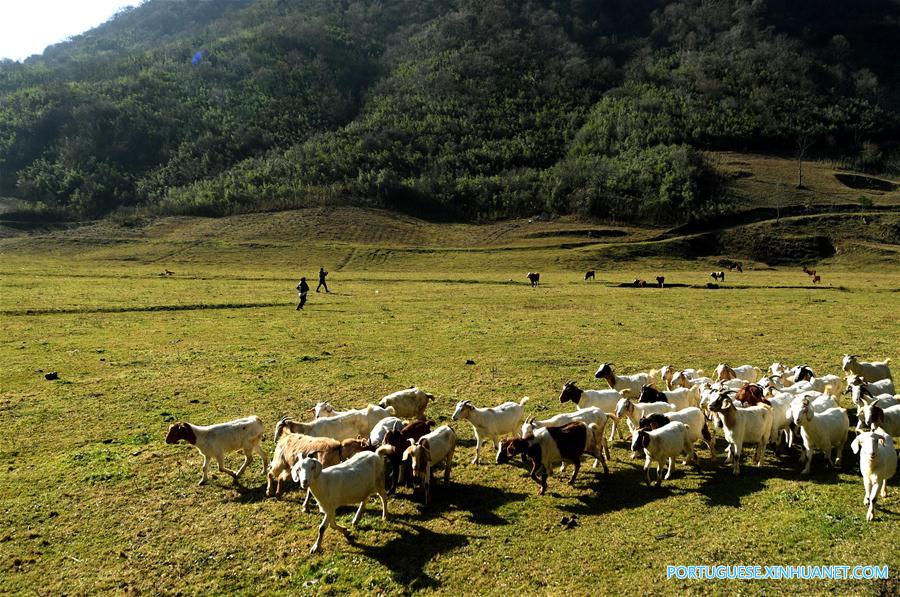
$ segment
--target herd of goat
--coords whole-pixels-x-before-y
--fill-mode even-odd
[[[813,284],[818,284],[822,282],[821,277],[815,270],[803,266],[802,271],[809,276]],[[532,288],[536,288],[540,282],[540,273],[536,272],[527,272],[526,277],[530,283]],[[653,285],[646,280],[637,278],[632,281],[630,285],[636,288],[645,288]],[[726,271],[713,271],[708,275],[716,282],[724,282]],[[729,267],[729,271],[744,272],[742,262],[730,262]],[[596,270],[587,270],[584,276],[584,281],[596,280]],[[665,276],[657,276],[655,279],[657,288],[665,288]],[[707,287],[716,287],[711,282]]]
[[[476,443],[472,464],[479,464],[484,443],[490,439],[496,448],[496,462],[501,464],[520,459],[530,468],[529,476],[546,492],[548,475],[557,467],[574,466],[569,484],[576,480],[583,455],[587,454],[608,473],[609,442],[624,438],[622,421],[630,434],[631,457],[642,453],[647,485],[652,483],[650,468],[656,463],[656,486],[671,477],[676,458],[698,462],[695,445],[702,441],[716,460],[716,434],[720,429],[725,439],[725,463],[738,475],[744,445],[755,445],[754,464],[759,465],[768,444],[780,451],[800,441],[802,474],[810,474],[814,452],[822,452],[829,463],[839,465],[851,426],[847,411],[838,404],[838,396],[850,393],[858,418],[851,449],[859,455],[868,520],[873,520],[877,498],[886,496],[886,483],[896,472],[898,455],[891,437],[900,437],[900,395],[895,392],[888,361],[864,362],[856,355],[845,355],[841,364],[847,378],[833,375],[816,376],[809,366],[773,363],[767,372],[750,365],[733,367],[720,363],[711,379],[698,370],[679,370],[669,365],[645,374],[617,375],[611,362],[601,365],[594,378],[606,380],[610,389],[582,390],[573,382],[564,383],[559,403],[571,402],[577,409],[540,420],[525,415],[528,398],[482,409],[465,400],[458,403],[450,419],[467,421],[473,426]],[[275,451],[270,463],[261,445],[265,427],[257,416],[206,426],[180,422],[170,426],[165,442],[173,444],[183,440],[195,446],[203,456],[201,484],[206,483],[210,458],[216,460],[219,470],[237,479],[257,454],[262,458],[268,496],[280,496],[285,482],[293,479],[305,493],[304,512],[313,496],[324,516],[311,552],[316,552],[328,525],[347,533],[334,517],[339,506],[359,504],[352,523],[356,525],[370,496],[378,495],[386,519],[388,495],[403,486],[421,486],[426,504],[431,501],[432,471],[442,467],[445,485],[449,480],[458,438],[452,427],[427,421],[425,413],[434,396],[415,387],[385,396],[378,404],[339,412],[326,401],[314,406],[314,419],[305,423],[284,417],[275,425]],[[242,451],[245,459],[236,472],[224,467],[225,454]]]

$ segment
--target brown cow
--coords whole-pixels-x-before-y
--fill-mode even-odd
[[[540,273],[532,272],[527,273],[527,277],[531,283],[531,287],[534,288],[538,285],[540,278]]]

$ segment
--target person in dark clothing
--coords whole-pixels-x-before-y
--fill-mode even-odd
[[[319,276],[319,283],[316,290],[317,294],[319,292],[321,287],[324,286],[326,293],[330,292],[327,286],[325,279],[328,274],[323,267],[320,267]]]
[[[297,286],[297,288],[299,295],[299,303],[296,310],[301,310],[306,302],[307,300],[307,294],[309,290],[309,286],[306,281],[306,277],[301,277],[300,281]]]

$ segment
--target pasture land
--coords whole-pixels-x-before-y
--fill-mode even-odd
[[[470,464],[474,442],[468,423],[453,423],[462,439],[450,488],[437,483],[431,508],[404,491],[389,501],[389,521],[381,522],[372,503],[350,543],[334,530],[327,533],[320,556],[307,556],[321,515],[301,513],[299,491],[289,491],[281,501],[266,498],[258,459],[238,484],[216,473],[207,487],[198,487],[200,457],[193,448],[162,443],[172,420],[206,423],[257,413],[270,429],[283,413],[304,418],[317,400],[354,408],[414,383],[439,396],[429,416],[445,422],[459,399],[484,405],[531,396],[527,411],[541,417],[565,410],[556,399],[565,380],[600,388],[591,377],[599,362],[612,360],[623,373],[671,364],[711,369],[718,363],[808,362],[816,371],[837,373],[843,352],[898,359],[900,266],[889,256],[858,272],[844,253],[820,269],[825,286],[813,289],[799,268],[748,267],[744,274],[730,273],[722,290],[706,290],[714,260],[675,260],[659,255],[600,266],[593,284],[580,279],[598,249],[650,241],[659,231],[632,229],[584,248],[578,221],[440,227],[380,212],[310,212],[220,220],[167,219],[134,230],[103,225],[72,231],[1,240],[0,472],[0,593],[184,592],[527,593],[898,593],[900,492],[895,478],[874,523],[866,523],[856,459],[848,451],[843,469],[829,471],[817,456],[811,478],[801,478],[795,457],[767,455],[761,468],[746,466],[737,480],[701,448],[702,468],[677,466],[675,478],[656,490],[644,487],[640,461],[629,459],[625,442],[615,442],[609,478],[586,467],[573,488],[555,475],[544,497],[518,467]],[[666,564],[888,564],[891,581],[706,582],[665,580]],[[294,287],[301,272],[313,281],[320,263],[330,270],[331,295],[311,293],[306,312],[295,312]],[[616,286],[633,278],[659,275],[690,287],[638,290]],[[541,286],[532,291],[523,276],[528,269],[542,272]],[[559,522],[575,515],[579,524],[570,530]],[[45,381],[48,371],[58,371],[59,381]]]

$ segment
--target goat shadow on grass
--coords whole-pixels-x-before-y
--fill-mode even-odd
[[[625,470],[619,469],[607,476],[598,471],[589,481],[591,493],[574,496],[577,502],[560,504],[559,509],[570,514],[580,515],[596,515],[623,509],[636,508],[659,499],[663,499],[682,492],[673,485],[674,481],[684,474],[684,467],[677,465],[672,479],[663,481],[661,486],[656,487],[654,471],[650,471],[655,485],[647,486],[643,469],[643,460],[638,464],[629,463],[631,468]],[[576,490],[587,484],[582,481],[585,468],[583,466],[575,485]],[[566,480],[560,477],[560,483]]]
[[[229,495],[230,500],[241,503],[254,503],[263,501],[267,499],[266,492],[266,484],[251,486],[246,486],[241,483],[235,482],[229,485],[224,483],[222,487],[234,493]],[[301,501],[305,494],[301,493]]]
[[[352,543],[367,556],[377,561],[390,570],[394,580],[411,592],[438,588],[442,585],[439,580],[423,572],[429,561],[439,554],[467,545],[470,538],[461,534],[430,531],[423,526],[400,521],[393,517],[392,523],[406,526],[384,545],[374,546]]]
[[[402,517],[419,521],[425,521],[440,517],[448,510],[465,512],[471,522],[482,525],[497,526],[511,524],[508,520],[497,514],[496,510],[507,503],[526,499],[527,493],[512,492],[494,487],[469,483],[465,484],[454,483],[451,479],[450,485],[446,486],[442,482],[433,482],[431,490],[432,503],[428,506],[423,503],[424,494],[418,489],[412,493],[405,493],[404,497],[418,505],[417,513]]]
[[[721,505],[737,508],[741,506],[741,498],[764,489],[769,479],[780,479],[802,483],[825,484],[833,484],[844,483],[839,474],[852,470],[845,466],[829,468],[823,454],[814,454],[810,475],[801,475],[803,466],[799,463],[796,453],[791,452],[775,457],[769,452],[764,456],[763,464],[759,468],[750,462],[755,449],[745,453],[738,476],[733,475],[731,465],[724,465],[722,455],[717,460],[716,465],[706,467],[698,472],[702,478],[699,492],[703,495],[708,505]]]

